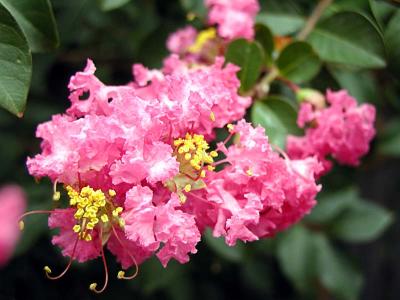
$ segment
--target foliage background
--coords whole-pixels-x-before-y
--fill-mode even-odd
[[[189,264],[181,265],[171,262],[166,270],[155,260],[150,260],[141,266],[140,276],[132,282],[121,282],[116,279],[118,267],[109,255],[111,281],[106,292],[99,296],[89,293],[88,284],[94,281],[102,282],[103,273],[100,261],[75,266],[63,279],[53,282],[46,279],[42,271],[44,264],[60,271],[66,262],[57,249],[51,245],[45,217],[30,217],[15,256],[8,266],[0,270],[0,299],[178,299],[398,299],[400,295],[400,237],[400,224],[398,220],[400,212],[400,114],[400,10],[392,3],[375,0],[337,0],[328,9],[323,19],[342,11],[355,11],[367,17],[382,40],[382,52],[377,55],[383,62],[365,61],[365,65],[352,66],[330,61],[331,56],[320,55],[324,66],[303,85],[321,89],[345,87],[360,101],[374,103],[378,110],[378,135],[361,167],[354,169],[336,166],[333,172],[323,179],[324,192],[320,195],[318,207],[302,223],[272,239],[229,248],[220,240],[211,239],[208,232],[200,244],[198,254],[193,256]],[[99,78],[110,84],[122,84],[131,80],[131,63],[140,62],[150,67],[158,67],[166,54],[165,41],[169,33],[186,23],[186,16],[189,11],[204,12],[199,0],[69,0],[53,0],[52,3],[59,32],[60,45],[55,51],[33,55],[33,73],[27,108],[22,119],[18,119],[4,110],[0,110],[0,184],[16,182],[25,188],[29,198],[29,209],[49,208],[52,191],[50,183],[44,180],[38,184],[27,173],[25,166],[26,157],[39,152],[39,142],[35,137],[35,129],[38,123],[48,120],[52,114],[63,112],[68,105],[67,84],[70,76],[84,67],[86,58],[91,57],[97,65]],[[311,0],[291,1],[261,1],[264,7],[258,21],[269,26],[275,36],[292,34],[302,27],[305,19],[317,3]],[[354,23],[347,21],[341,35],[350,37],[356,44],[363,45],[363,39]],[[284,86],[273,83],[271,92],[294,98]],[[357,60],[360,55],[360,49],[355,48],[349,57],[342,59]],[[258,114],[268,119],[268,111],[258,108]]]

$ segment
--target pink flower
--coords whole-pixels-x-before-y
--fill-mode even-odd
[[[183,264],[189,260],[188,253],[197,253],[195,246],[200,240],[200,234],[195,223],[194,216],[185,213],[178,209],[180,205],[179,201],[175,194],[171,194],[172,198],[167,200],[167,202],[154,205],[153,200],[153,193],[151,189],[146,187],[137,186],[128,191],[125,203],[126,212],[122,216],[125,221],[125,229],[128,240],[135,242],[148,251],[158,251],[157,255],[164,267],[166,267],[170,259],[174,258]],[[160,250],[161,243],[164,244]]]
[[[210,24],[218,24],[218,33],[220,36],[229,40],[240,38],[253,39],[254,35],[254,28],[255,18],[260,8],[257,0],[206,0],[205,3],[209,10],[208,20]]]
[[[225,236],[228,245],[234,245],[238,239],[245,241],[252,241],[263,237],[270,236],[300,220],[304,215],[308,213],[315,204],[315,197],[320,188],[315,182],[314,174],[319,171],[320,167],[316,159],[310,158],[306,160],[294,160],[284,159],[274,152],[269,144],[263,128],[259,127],[255,128],[241,119],[232,131],[238,135],[239,142],[226,149],[221,143],[218,148],[226,155],[227,166],[221,171],[213,174],[207,178],[207,192],[206,199],[215,207],[205,207],[207,216],[214,216],[213,226],[215,236]],[[210,212],[215,209],[216,213]]]
[[[181,54],[185,53],[188,49],[195,41],[197,34],[197,32],[195,28],[190,25],[178,30],[170,35],[168,38],[167,42],[167,46],[168,50],[172,53]]]
[[[62,254],[65,256],[71,257],[79,262],[84,262],[98,257],[102,247],[99,238],[98,231],[94,230],[91,234],[92,238],[91,243],[79,238],[78,234],[72,230],[74,226],[77,223],[74,217],[75,210],[70,208],[68,209],[56,209],[50,216],[48,222],[50,229],[59,229],[59,233],[52,238],[53,245],[59,246],[62,250]],[[77,242],[76,249],[74,249],[75,244]]]
[[[341,164],[353,166],[357,166],[360,162],[360,158],[369,151],[369,145],[375,134],[374,124],[375,118],[375,109],[372,105],[366,104],[358,106],[356,100],[348,95],[347,91],[343,90],[336,92],[328,90],[326,96],[330,106],[326,108],[315,111],[309,103],[303,103],[299,112],[298,123],[299,127],[305,127],[307,123],[311,125],[306,130],[304,137],[289,136],[287,142],[287,150],[290,157],[295,158],[303,158],[316,155],[325,167],[320,175],[330,170],[332,163],[327,159],[330,155]]]
[[[25,209],[26,202],[24,193],[19,186],[10,185],[9,186],[5,186],[0,189],[0,266],[3,266],[11,257],[15,247],[20,235],[20,230],[18,227],[18,222],[19,218],[23,213]]]

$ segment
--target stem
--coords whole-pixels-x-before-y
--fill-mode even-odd
[[[308,19],[305,25],[302,30],[298,33],[297,38],[299,40],[305,40],[314,28],[318,21],[321,17],[326,8],[334,1],[332,0],[321,0],[315,8],[314,10]]]

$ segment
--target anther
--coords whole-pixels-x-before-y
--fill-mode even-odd
[[[116,191],[112,189],[111,189],[107,192],[110,194],[108,195],[112,197],[116,196]]]
[[[47,274],[51,274],[52,272],[49,266],[45,266],[43,269],[46,273]]]
[[[19,228],[22,232],[24,230],[24,226],[25,226],[24,222],[22,221],[23,220],[19,221]]]
[[[186,192],[190,192],[191,190],[191,186],[192,185],[189,184],[185,185],[184,189]]]
[[[53,193],[53,201],[59,201],[61,197],[61,193],[58,191],[57,191]]]
[[[215,121],[215,116],[214,112],[211,111],[210,116],[211,121],[215,122],[213,121]]]

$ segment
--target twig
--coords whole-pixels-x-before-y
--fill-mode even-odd
[[[305,40],[310,33],[314,28],[320,18],[325,10],[333,1],[334,0],[321,0],[315,8],[314,10],[308,19],[305,25],[301,31],[297,34],[297,39],[300,40]]]

